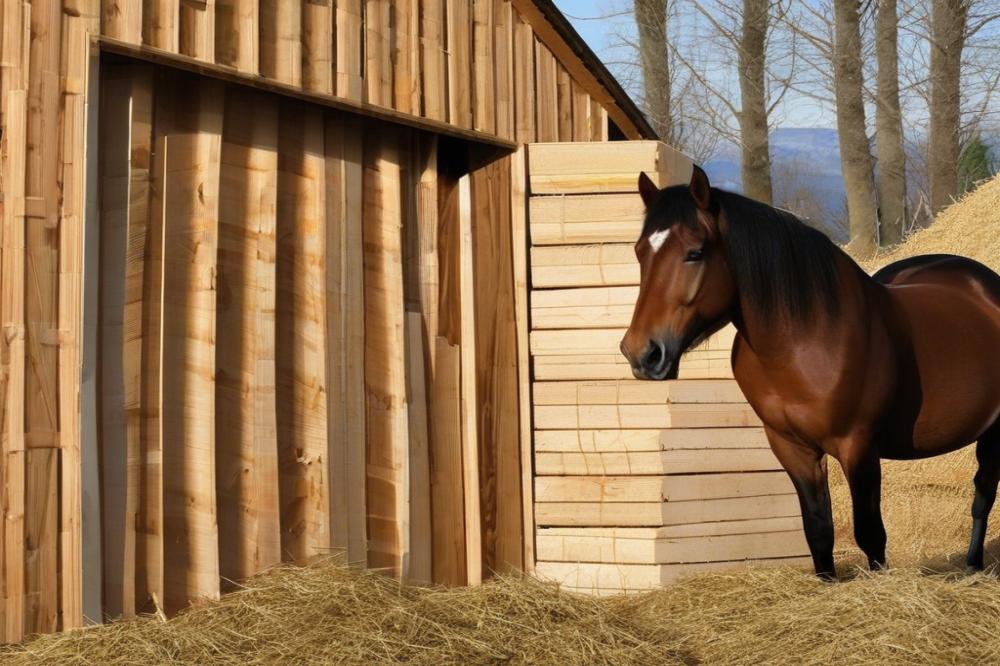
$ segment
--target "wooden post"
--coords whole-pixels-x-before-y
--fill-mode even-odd
[[[447,119],[448,113],[447,85],[448,81],[445,50],[445,41],[447,34],[444,11],[445,0],[421,0],[421,37],[422,65],[421,74],[423,93],[423,115],[430,119],[443,121]]]
[[[215,396],[216,272],[224,86],[215,81],[200,81],[192,86],[187,78],[180,80],[178,90],[184,90],[184,102],[174,107],[174,130],[166,145],[164,210],[162,356],[162,432],[164,496],[164,607],[172,613],[194,600],[219,597],[218,540],[215,483]]]
[[[363,0],[336,0],[336,92],[337,96],[357,101],[363,98],[363,55],[365,41],[363,11]]]
[[[302,3],[302,87],[308,90],[329,94],[333,92],[333,63],[334,11],[332,6],[333,0],[312,0]]]
[[[278,103],[271,97],[235,89],[228,93],[223,131],[220,216],[219,220],[216,409],[216,445],[217,489],[220,547],[220,574],[224,579],[239,581],[281,562],[278,478],[275,371],[276,210],[278,155]]]
[[[461,321],[461,393],[462,415],[462,458],[465,516],[465,542],[467,585],[479,585],[482,580],[482,545],[480,511],[479,467],[477,425],[478,408],[476,362],[475,296],[472,227],[472,208],[470,179],[468,175],[459,178],[458,191],[459,249]]]
[[[534,552],[535,531],[534,524],[532,427],[531,422],[531,385],[529,343],[528,259],[526,146],[522,146],[510,157],[511,179],[510,187],[511,209],[511,226],[517,344],[518,376],[518,398],[520,425],[521,507],[523,522],[523,570],[527,573],[533,572],[535,559]]]
[[[179,0],[143,0],[143,10],[142,14],[143,28],[143,43],[165,51],[174,53],[179,51],[179,37],[178,20],[180,9]]]
[[[4,549],[3,554],[5,640],[18,643],[24,635],[24,566],[25,454],[24,399],[25,352],[24,345],[24,297],[25,189],[27,95],[25,89],[8,90],[6,99],[4,145],[4,186],[2,282],[5,286],[0,296],[3,330],[3,351],[4,403],[2,476]]]
[[[302,9],[303,3],[299,0],[259,0],[260,13],[259,18],[260,33],[259,54],[261,75],[292,86],[299,86],[302,82]]]
[[[404,528],[408,521],[407,479],[408,433],[402,256],[399,131],[387,128],[365,145],[365,169],[363,219],[365,295],[365,355],[367,467],[366,491],[368,516],[369,566],[389,569],[397,576],[402,574],[407,550],[408,534]]]
[[[215,20],[215,0],[181,0],[179,18],[179,52],[184,55],[209,62],[215,62],[215,37],[216,31]]]
[[[258,0],[216,0],[216,59],[218,63],[234,67],[240,72],[256,76],[259,70],[259,43]]]
[[[431,485],[433,577],[435,584],[463,585],[467,582],[462,441],[461,360],[461,334],[460,236],[458,180],[446,173],[437,173],[437,223],[420,225],[421,269],[421,304],[428,333],[428,360],[425,365],[429,381],[427,393],[430,398],[430,481]]]
[[[326,249],[325,156],[323,112],[296,102],[283,101],[280,107],[278,153],[277,299],[277,412],[282,532],[282,550],[286,557],[301,562],[330,549],[327,444],[327,356],[324,258]]]
[[[327,338],[330,342],[327,363],[330,390],[326,393],[329,403],[328,449],[331,507],[331,546],[344,551],[350,563],[364,564],[367,558],[365,480],[365,317],[362,230],[363,140],[364,125],[361,120],[349,116],[332,114],[327,116],[326,133],[326,231]]]

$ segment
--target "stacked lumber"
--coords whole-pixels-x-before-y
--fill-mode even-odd
[[[729,326],[681,358],[678,380],[654,383],[635,380],[618,347],[631,318],[640,280],[632,246],[641,232],[643,205],[635,190],[638,171],[646,171],[660,186],[688,182],[691,166],[685,157],[657,141],[606,144],[596,150],[584,144],[533,144],[529,149],[530,345],[532,393],[536,575],[561,582],[568,589],[604,594],[657,587],[698,571],[732,568],[748,562],[800,564],[808,561],[794,489],[770,450],[759,421],[732,376],[729,356],[736,331]]]

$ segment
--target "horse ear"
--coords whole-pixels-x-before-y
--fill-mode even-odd
[[[689,188],[691,194],[699,208],[703,210],[709,210],[711,203],[711,187],[706,173],[698,165],[693,165],[693,169]]]
[[[659,189],[648,176],[645,172],[640,172],[638,179],[638,191],[645,205],[649,207],[656,196],[659,192]]]

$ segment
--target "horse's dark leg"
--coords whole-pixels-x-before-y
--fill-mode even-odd
[[[967,566],[980,571],[984,564],[984,544],[986,535],[988,518],[996,497],[998,481],[1000,481],[1000,430],[995,429],[981,438],[977,444],[976,454],[979,466],[974,478],[975,494],[972,510],[973,525],[967,559]]]
[[[817,576],[825,580],[834,580],[836,576],[833,556],[834,530],[827,476],[827,466],[824,454],[819,448],[801,444],[783,437],[769,428],[765,429],[771,448],[791,479],[798,494],[806,539],[809,546]]]
[[[880,508],[880,490],[881,474],[879,458],[874,453],[865,452],[861,455],[841,461],[850,488],[852,499],[855,538],[858,545],[867,557],[870,569],[875,570],[885,568],[886,534]]]

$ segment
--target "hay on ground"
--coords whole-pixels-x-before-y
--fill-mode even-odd
[[[919,462],[885,462],[882,507],[889,535],[890,572],[868,575],[848,566],[862,561],[850,534],[850,499],[842,476],[832,464],[832,492],[843,583],[825,584],[806,573],[787,569],[755,570],[697,576],[672,587],[645,594],[611,598],[584,598],[529,579],[504,577],[473,589],[426,589],[401,586],[387,577],[323,562],[304,568],[280,568],[252,579],[244,589],[191,610],[170,621],[147,618],[37,639],[0,651],[3,664],[231,664],[236,665],[357,663],[472,664],[495,663],[581,664],[909,664],[1000,663],[1000,580],[995,573],[968,575],[961,571],[969,530],[974,458],[970,449]],[[935,226],[916,234],[903,246],[864,262],[869,270],[914,253],[946,252],[967,255],[1000,270],[1000,181],[998,177],[941,214]],[[1000,552],[996,519],[987,545],[992,562]]]

